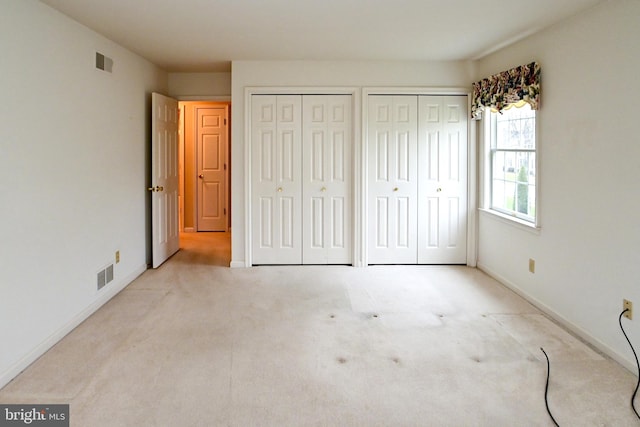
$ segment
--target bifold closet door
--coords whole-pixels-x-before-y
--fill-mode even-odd
[[[467,96],[419,96],[419,109],[418,167],[419,173],[418,221],[418,264],[466,264],[467,216]]]
[[[303,95],[303,135],[302,158],[303,192],[302,200],[303,246],[303,264],[352,264],[352,167],[352,142],[351,95]]]
[[[300,264],[302,260],[302,226],[301,203],[302,188],[301,169],[301,95],[252,95],[251,138],[251,161],[252,187],[251,191],[252,231],[252,264]]]
[[[417,96],[397,96],[373,95],[368,97],[368,210],[368,264],[417,264],[417,191],[418,187],[417,156],[417,106]]]

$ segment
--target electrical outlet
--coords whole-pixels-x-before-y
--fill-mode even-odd
[[[115,252],[115,262],[118,263],[120,262],[120,252],[119,250]]]
[[[529,261],[529,272],[531,273],[535,273],[535,260],[530,258]]]
[[[623,316],[630,320],[632,320],[633,312],[633,305],[631,301],[624,299],[623,300],[623,310],[629,310],[625,312]]]

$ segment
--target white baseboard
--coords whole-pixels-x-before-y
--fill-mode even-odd
[[[231,261],[230,266],[230,268],[243,268],[247,267],[245,262],[243,261]]]
[[[55,332],[16,363],[4,372],[0,373],[0,389],[6,385],[51,348],[69,333],[95,312],[102,306],[130,284],[148,268],[144,263],[126,277],[108,284],[98,292],[97,297],[93,302],[82,311],[75,316],[66,324]]]
[[[637,368],[634,361],[625,357],[612,348],[595,337],[585,330],[574,324],[542,302],[521,289],[515,284],[481,263],[478,263],[477,268],[490,276],[526,300],[575,335],[624,367],[635,375]]]

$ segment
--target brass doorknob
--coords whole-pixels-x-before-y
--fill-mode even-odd
[[[203,176],[205,175],[201,174],[200,173],[199,178],[203,179],[205,177]]]
[[[283,190],[283,188],[282,187],[278,187],[277,191],[280,192],[284,191]]]
[[[156,189],[155,190],[159,192],[163,191],[165,189],[161,186],[156,186]]]
[[[149,186],[148,191],[154,192],[156,191],[154,187],[150,187]]]
[[[398,187],[396,187],[392,190],[395,192],[397,192],[399,190]]]
[[[440,188],[441,187],[437,188],[437,190],[435,191],[440,192],[443,190]]]
[[[321,192],[326,192],[327,188],[326,190],[326,187],[322,187],[321,190]]]

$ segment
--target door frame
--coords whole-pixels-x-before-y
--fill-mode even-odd
[[[197,211],[198,207],[197,186],[197,163],[198,159],[196,133],[196,112],[198,108],[219,108],[224,107],[226,111],[227,125],[226,145],[227,150],[226,157],[227,168],[225,178],[225,188],[227,216],[226,230],[230,230],[231,207],[231,197],[230,193],[231,185],[231,102],[226,100],[191,100],[178,98],[179,104],[184,117],[181,121],[183,126],[179,135],[182,141],[181,150],[183,181],[181,187],[180,210],[183,217],[181,220],[182,232],[198,232],[198,224]],[[187,215],[189,226],[184,226]],[[191,193],[190,197],[186,197],[187,190]],[[192,153],[189,157],[186,153]],[[187,122],[187,118],[192,119]],[[185,214],[189,211],[190,215]]]
[[[468,87],[328,87],[324,86],[312,87],[283,87],[266,86],[262,87],[244,87],[244,167],[245,173],[244,196],[245,209],[244,220],[244,257],[244,267],[252,267],[251,186],[251,116],[253,95],[289,95],[293,94],[310,95],[345,94],[353,96],[353,155],[352,159],[353,187],[353,227],[352,231],[353,245],[353,254],[352,258],[354,267],[367,267],[367,237],[366,231],[368,216],[366,207],[368,202],[367,195],[368,188],[367,181],[367,146],[368,100],[368,95],[467,95],[468,111],[470,111],[472,94]],[[475,268],[477,261],[477,177],[476,123],[469,120],[467,140],[468,147],[467,154],[468,180],[467,223],[467,265]]]
[[[444,96],[467,95],[468,112],[470,111],[472,94],[467,87],[444,87],[440,88],[420,87],[364,87],[362,91],[362,127],[363,131],[360,157],[361,167],[361,177],[362,187],[359,192],[361,199],[358,203],[364,207],[368,206],[368,183],[366,178],[368,173],[368,133],[363,130],[367,129],[369,113],[368,108],[368,96],[373,95],[421,95]],[[477,226],[478,222],[477,211],[477,153],[475,149],[476,133],[476,127],[475,122],[468,118],[467,135],[467,218],[466,266],[477,267]],[[363,251],[364,266],[367,266],[368,254],[368,235],[364,232],[360,244]],[[368,212],[365,208],[360,214],[360,219],[364,225],[368,223]]]

